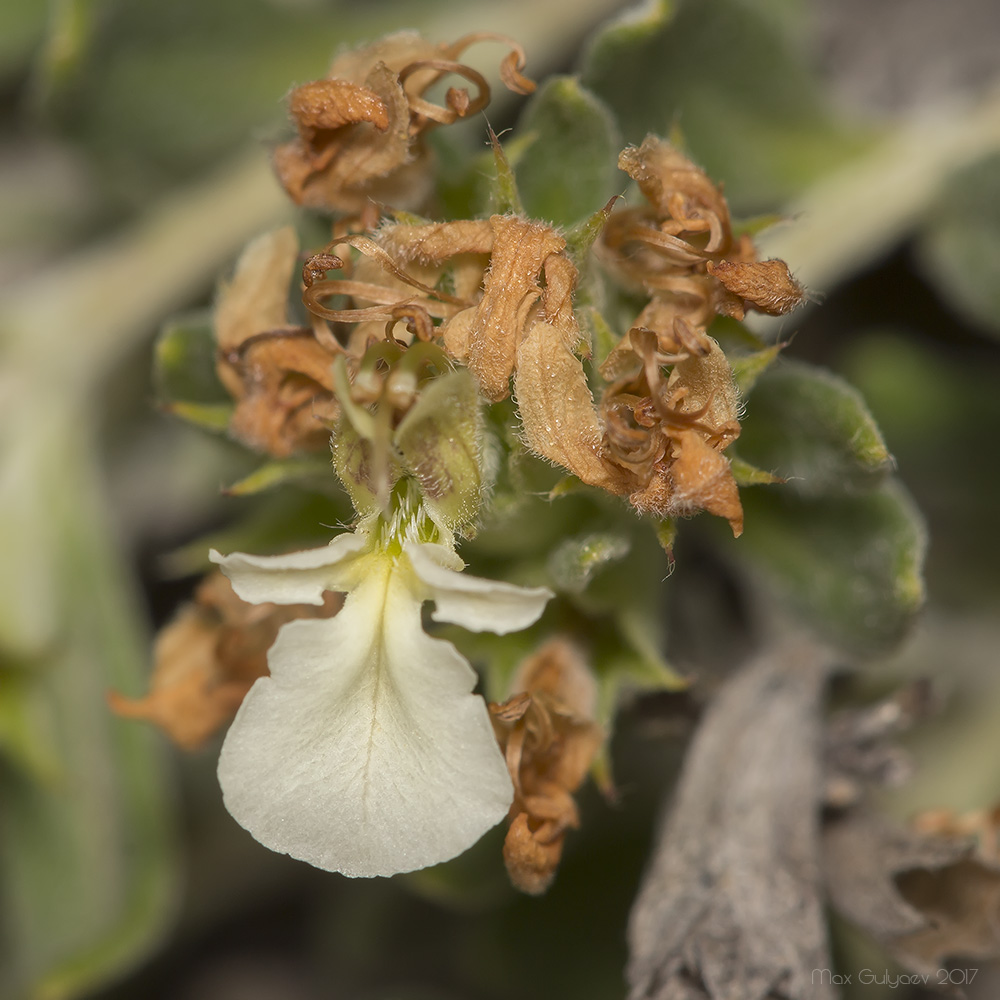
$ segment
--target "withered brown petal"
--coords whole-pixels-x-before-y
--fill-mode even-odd
[[[515,374],[515,391],[526,442],[532,451],[570,471],[584,482],[620,495],[628,492],[635,482],[630,474],[602,460],[602,431],[582,364],[566,341],[566,335],[550,323],[538,322],[533,325],[517,350],[517,370]]]
[[[703,510],[728,520],[736,538],[743,532],[743,513],[738,490],[728,459],[708,444],[698,430],[680,430],[672,438],[675,458],[668,468],[658,467],[653,477],[645,487],[632,493],[628,499],[638,511],[662,518],[691,516]]]
[[[303,139],[310,143],[318,132],[336,129],[348,124],[367,122],[380,131],[386,131],[390,122],[389,113],[383,100],[370,88],[339,79],[325,79],[308,83],[294,89],[289,98],[289,111],[295,122]]]
[[[995,862],[974,856],[969,842],[929,836],[892,826],[860,809],[829,822],[824,831],[824,857],[827,882],[834,906],[845,916],[881,941],[903,965],[920,973],[933,973],[953,957],[995,959],[1000,956],[1000,869]]]
[[[701,434],[693,429],[678,432],[674,442],[676,457],[670,468],[670,475],[673,483],[672,516],[684,516],[702,510],[728,520],[735,538],[743,532],[743,513],[738,490],[728,459],[706,442]]]
[[[219,625],[206,616],[203,610],[190,604],[159,635],[155,649],[155,665],[150,692],[143,698],[129,699],[113,691],[108,697],[109,705],[116,714],[124,717],[149,721],[160,727],[174,743],[185,749],[196,749],[232,717],[255,678],[225,682],[219,676],[216,655]]]
[[[727,246],[731,241],[728,207],[720,189],[690,160],[667,142],[653,135],[648,135],[640,147],[629,146],[619,156],[619,167],[637,182],[641,190],[662,217],[684,218],[684,214],[680,209],[692,207],[699,212],[700,219],[711,223],[716,231],[712,239],[710,249],[714,252],[720,246]]]
[[[288,326],[287,307],[290,282],[297,262],[298,241],[292,226],[286,226],[257,237],[246,247],[238,260],[232,280],[220,287],[215,308],[214,323],[216,342],[222,353],[228,353],[254,335]]]
[[[558,702],[581,719],[592,719],[596,710],[597,696],[597,684],[580,651],[575,645],[562,638],[556,638],[547,642],[520,664],[511,683],[511,691],[546,695]]]
[[[215,572],[206,576],[199,586],[194,601],[182,607],[176,617],[159,632],[154,648],[154,667],[147,696],[134,700],[113,692],[107,697],[112,710],[123,717],[147,720],[163,729],[172,742],[185,749],[195,749],[205,743],[216,731],[231,720],[254,681],[267,673],[267,652],[283,623],[302,617],[332,617],[343,602],[339,594],[326,594],[322,606],[302,605],[276,606],[271,604],[251,605],[239,599],[222,573]]]
[[[682,411],[688,413],[704,410],[698,421],[703,427],[711,428],[711,443],[720,450],[736,439],[740,432],[738,395],[732,369],[725,354],[714,339],[705,336],[709,349],[706,354],[684,358],[675,364],[667,383],[668,394],[683,390]]]
[[[230,433],[252,448],[279,457],[284,457],[299,451],[325,450],[329,442],[329,424],[336,420],[339,410],[333,391],[331,354],[305,330],[304,335],[266,336],[250,340],[245,344],[238,363],[229,367],[240,379],[238,402],[230,424]]]

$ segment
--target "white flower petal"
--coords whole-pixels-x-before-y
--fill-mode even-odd
[[[346,533],[336,537],[325,547],[266,557],[239,553],[223,556],[213,548],[209,556],[212,562],[218,564],[232,583],[234,591],[241,599],[250,603],[305,604],[322,605],[324,590],[345,590],[354,585],[345,565],[364,550],[368,543],[364,536],[352,533]]]
[[[384,557],[370,560],[364,577],[334,619],[294,621],[283,628],[268,658],[272,676],[258,680],[244,701],[225,740],[219,764],[219,776],[229,812],[264,845],[320,867],[353,876],[391,875],[444,861],[463,851],[507,814],[513,790],[482,699],[471,694],[476,675],[451,644],[427,636],[421,628],[420,603],[405,568]]]
[[[473,631],[489,631],[502,634],[522,629],[534,623],[541,615],[553,592],[545,588],[528,588],[466,575],[458,571],[460,562],[452,551],[444,546],[428,543],[408,545],[405,550],[414,572],[429,589],[437,607],[431,616],[434,620],[456,624]]]

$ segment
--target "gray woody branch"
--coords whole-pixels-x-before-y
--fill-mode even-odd
[[[749,663],[723,686],[709,707],[692,742],[670,811],[662,828],[631,917],[628,935],[630,1000],[825,1000],[833,995],[814,970],[830,968],[821,896],[819,817],[823,791],[821,702],[824,683],[833,662],[828,652],[799,637]]]

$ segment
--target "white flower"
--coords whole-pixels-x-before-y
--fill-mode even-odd
[[[492,731],[484,701],[471,693],[477,679],[472,668],[450,643],[429,637],[421,627],[421,603],[435,601],[434,620],[500,633],[522,629],[537,620],[552,593],[461,575],[463,563],[449,546],[414,539],[381,541],[374,533],[343,534],[323,548],[274,557],[211,554],[246,602],[321,603],[324,589],[348,592],[342,611],[331,619],[297,620],[284,626],[269,654],[270,677],[258,679],[246,697],[224,741],[218,771],[227,810],[262,844],[324,869],[355,876],[391,875],[435,864],[459,854],[505,816],[512,800],[512,784]]]

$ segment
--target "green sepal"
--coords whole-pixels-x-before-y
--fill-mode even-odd
[[[621,144],[615,121],[609,109],[574,76],[556,76],[549,79],[530,97],[518,127],[534,133],[537,138],[524,151],[516,168],[518,185],[524,209],[531,217],[543,219],[559,226],[568,226],[593,216],[596,207],[602,204],[621,182],[615,163]]]
[[[676,562],[673,549],[676,542],[678,531],[678,523],[676,518],[664,518],[653,522],[654,534],[667,559],[667,576],[672,575]]]
[[[727,353],[732,350],[741,350],[753,352],[761,350],[767,346],[766,342],[753,332],[741,321],[726,315],[717,315],[711,322],[707,331],[720,345]]]
[[[510,159],[491,128],[489,133],[492,150],[493,164],[495,173],[492,179],[490,195],[493,209],[497,214],[507,214],[524,215],[524,210],[512,161],[516,162],[534,141],[535,136],[522,137],[509,144]]]
[[[737,220],[732,220],[732,229],[734,237],[748,236],[752,238],[780,223],[788,221],[788,217],[780,213],[764,213]]]
[[[753,390],[759,377],[771,366],[785,346],[784,344],[777,344],[749,353],[727,353],[727,360],[732,368],[734,380],[741,396],[746,396]]]
[[[795,495],[789,489],[753,491],[744,495],[745,530],[737,545],[771,578],[781,594],[830,641],[855,655],[886,653],[907,631],[924,600],[923,567],[926,545],[925,526],[911,499],[896,482],[891,481],[862,496],[810,498]]]
[[[627,556],[631,547],[631,540],[625,534],[606,532],[594,532],[565,539],[550,555],[546,565],[557,589],[573,594],[580,594],[586,589],[593,576],[611,563],[619,561]]]
[[[603,230],[619,197],[615,195],[605,202],[603,206],[583,219],[566,232],[567,250],[577,267],[584,271],[589,251]]]
[[[787,362],[762,374],[747,404],[747,412],[740,439],[740,455],[755,466],[771,470],[788,481],[788,487],[805,497],[856,493],[875,488],[893,467],[893,461],[879,430],[859,393],[842,379],[828,371],[799,362]]]
[[[346,410],[339,419],[332,437],[332,449],[333,465],[358,514],[363,517],[373,513],[380,508],[378,490],[373,488],[375,473],[375,445],[373,441],[359,434],[355,425],[346,415]],[[390,474],[386,487],[386,496],[396,478]]]
[[[620,341],[620,337],[614,331],[600,310],[593,306],[586,305],[576,310],[577,319],[582,329],[590,342],[593,364],[598,367],[606,360],[608,356]]]
[[[734,479],[739,487],[779,484],[786,481],[772,473],[757,467],[737,456],[731,450],[727,453],[730,463],[731,471]]]
[[[467,533],[472,529],[478,515],[483,483],[480,467],[483,425],[478,391],[473,377],[467,369],[458,369],[424,383],[417,401],[402,419],[393,437],[397,456],[403,468],[419,484],[423,502],[434,520],[459,533]]]

